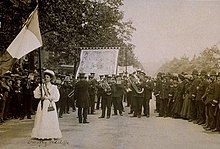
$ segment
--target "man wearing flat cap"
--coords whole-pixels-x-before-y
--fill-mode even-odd
[[[79,73],[79,81],[76,83],[75,88],[75,92],[74,97],[76,101],[76,107],[78,107],[78,113],[79,123],[90,123],[87,120],[88,111],[89,105],[89,85],[88,81],[86,81],[85,77],[85,73]]]

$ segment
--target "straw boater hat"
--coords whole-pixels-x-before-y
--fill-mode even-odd
[[[44,71],[43,74],[43,75],[47,75],[46,74],[50,76],[51,77],[51,81],[55,80],[55,74],[52,70],[48,70],[48,69]]]

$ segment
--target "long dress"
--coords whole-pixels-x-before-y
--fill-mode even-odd
[[[47,87],[50,94],[48,98],[52,100],[52,106],[56,109],[53,111],[48,112],[48,107],[50,103],[50,101],[48,100],[44,100],[43,103],[43,108],[41,108],[41,103],[42,101],[39,102],[37,110],[34,124],[34,128],[32,130],[31,138],[44,139],[61,138],[62,136],[59,126],[59,124],[55,102],[59,101],[60,95],[57,86],[53,85],[50,82],[49,84],[48,82]],[[35,90],[34,93],[34,97],[38,99],[41,97],[41,93],[39,85]],[[44,90],[42,90],[42,94],[44,95]]]
[[[190,117],[190,110],[191,106],[190,108],[191,104],[191,101],[189,97],[189,90],[191,85],[189,81],[186,85],[185,97],[184,98],[182,109],[180,114],[182,118],[187,119],[191,118]]]

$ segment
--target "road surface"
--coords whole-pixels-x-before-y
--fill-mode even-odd
[[[220,149],[220,134],[218,133],[205,132],[201,126],[189,122],[185,120],[168,118],[156,117],[156,113],[152,112],[154,108],[154,99],[151,102],[151,114],[150,118],[143,117],[139,118],[131,118],[128,113],[130,108],[126,107],[123,116],[113,116],[109,119],[99,119],[101,111],[100,110],[96,111],[95,115],[89,115],[88,118],[89,124],[79,124],[76,116],[76,112],[71,112],[70,114],[66,114],[61,118],[59,120],[63,137],[62,139],[53,141],[49,140],[42,141],[36,140],[31,140],[30,136],[34,121],[34,117],[30,120],[26,119],[22,120],[14,119],[16,120],[10,120],[0,126],[0,149],[37,149],[41,148],[46,149]]]

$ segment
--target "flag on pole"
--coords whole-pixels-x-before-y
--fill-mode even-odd
[[[28,18],[19,34],[16,37],[9,46],[6,51],[0,58],[0,73],[1,75],[5,73],[6,71],[11,69],[12,66],[15,59],[19,59],[32,51],[42,46],[42,40],[39,26],[38,13],[38,6],[37,6],[34,11],[30,14],[29,18]]]

